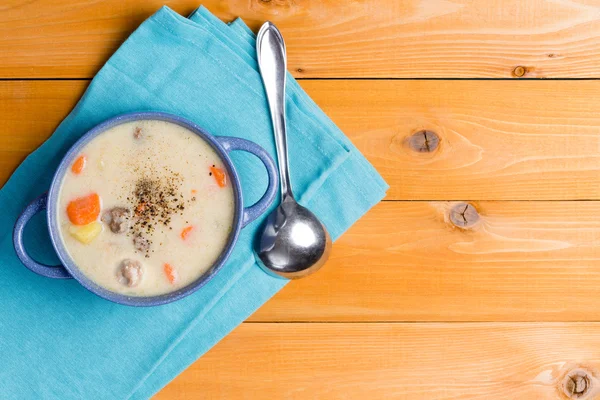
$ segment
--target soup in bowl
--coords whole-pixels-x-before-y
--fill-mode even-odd
[[[48,193],[41,196],[27,207],[17,221],[13,236],[16,252],[23,264],[36,273],[53,278],[75,278],[86,288],[104,298],[122,304],[138,306],[158,305],[173,301],[192,293],[209,280],[224,263],[231,252],[241,229],[262,214],[273,201],[276,194],[277,177],[274,163],[266,151],[252,142],[234,137],[214,137],[192,123],[174,115],[153,112],[122,115],[105,122],[84,135],[69,151],[58,168]],[[266,167],[269,179],[267,191],[255,205],[244,209],[240,180],[228,154],[232,150],[246,151],[256,155]],[[23,229],[31,217],[47,207],[47,221],[52,242],[62,266],[48,266],[37,262],[28,255],[23,244]]]

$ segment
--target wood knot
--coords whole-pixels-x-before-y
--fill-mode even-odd
[[[459,228],[463,229],[467,229],[471,228],[479,222],[480,217],[476,209],[471,204],[462,202],[457,204],[452,207],[449,214],[449,218],[452,224]]]
[[[565,376],[563,380],[562,387],[564,394],[570,399],[582,399],[591,391],[592,385],[592,381],[590,375],[586,370],[580,369],[575,370],[571,371]]]
[[[435,132],[428,130],[421,130],[411,135],[408,139],[408,144],[411,149],[418,152],[432,152],[436,150],[439,146],[440,140],[439,136]]]
[[[523,66],[517,66],[513,71],[513,76],[518,77],[524,77],[527,72],[527,68]]]
[[[296,72],[297,71],[298,73],[302,73],[305,71],[301,68],[297,68]]]

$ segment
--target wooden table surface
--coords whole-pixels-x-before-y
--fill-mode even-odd
[[[241,15],[254,30],[268,18],[280,26],[288,44],[289,69],[312,97],[378,169],[391,186],[386,198],[336,242],[329,264],[316,275],[292,283],[158,394],[157,399],[579,399],[600,399],[600,80],[600,0],[210,0],[203,3],[225,21]],[[92,76],[122,41],[166,0],[47,1],[3,0],[0,6],[0,179],[3,183],[18,164],[53,132],[82,94]],[[199,0],[165,1],[184,16],[193,10]]]

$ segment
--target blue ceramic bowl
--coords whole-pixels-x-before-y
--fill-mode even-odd
[[[28,269],[46,277],[61,279],[73,278],[90,291],[105,299],[121,304],[133,306],[156,306],[180,299],[196,291],[210,280],[224,264],[232,251],[241,229],[264,213],[276,197],[278,180],[276,170],[273,160],[263,148],[252,142],[243,139],[231,137],[215,137],[193,123],[175,115],[157,112],[142,112],[122,115],[106,121],[84,134],[67,153],[61,162],[54,176],[49,191],[32,202],[19,217],[14,227],[13,240],[17,256]],[[197,280],[190,284],[173,292],[156,296],[142,297],[128,296],[110,291],[100,286],[83,274],[69,255],[60,236],[57,221],[57,202],[62,178],[84,146],[97,136],[116,125],[138,120],[162,120],[180,125],[195,133],[211,145],[224,162],[234,191],[235,204],[234,223],[228,242],[220,256],[211,268]],[[228,154],[235,150],[245,151],[259,158],[266,168],[269,182],[266,191],[259,201],[250,207],[244,207],[243,202],[242,190],[237,172]],[[37,262],[28,255],[23,243],[23,230],[30,219],[43,209],[47,209],[47,222],[52,244],[62,264],[58,266],[49,266]]]

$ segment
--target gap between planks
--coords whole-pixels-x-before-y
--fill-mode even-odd
[[[295,81],[510,81],[514,82],[523,81],[595,81],[600,80],[600,78],[521,78],[517,79],[511,78],[479,78],[475,77],[457,78],[430,78],[408,77],[401,78],[391,77],[350,77],[346,78],[342,77],[295,77]],[[78,77],[43,77],[39,78],[31,77],[0,77],[0,82],[5,81],[90,81],[94,78]]]

